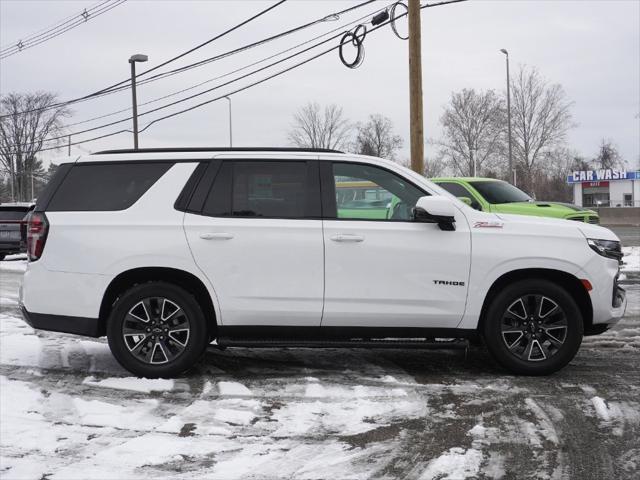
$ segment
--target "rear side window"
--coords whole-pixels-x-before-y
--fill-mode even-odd
[[[55,192],[47,208],[50,211],[115,211],[130,208],[174,163],[143,162],[139,163],[81,164],[73,166]]]
[[[234,216],[251,217],[266,217],[303,218],[305,214],[305,204],[306,166],[304,162],[260,162],[250,163],[238,162],[234,166],[232,189],[232,211]]]
[[[220,216],[298,219],[320,217],[319,182],[316,164],[303,161],[228,161],[223,163],[206,200],[202,213],[211,216]]]

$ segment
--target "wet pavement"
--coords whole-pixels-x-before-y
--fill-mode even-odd
[[[586,338],[576,358],[563,371],[548,377],[518,377],[507,374],[496,365],[481,347],[466,351],[263,349],[210,349],[196,369],[180,380],[135,380],[114,361],[104,341],[33,330],[20,320],[17,307],[17,290],[21,275],[20,268],[3,261],[0,271],[0,477],[45,479],[206,478],[401,478],[405,479],[474,478],[525,478],[636,479],[640,477],[640,284],[627,284],[630,302],[626,316],[613,330],[600,336]]]

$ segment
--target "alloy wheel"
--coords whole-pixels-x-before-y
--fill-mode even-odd
[[[537,362],[547,360],[558,352],[567,338],[568,324],[566,314],[557,302],[546,296],[535,294],[521,296],[511,303],[503,315],[501,322],[501,328],[502,338],[509,352],[516,357],[527,362]]]
[[[189,318],[178,304],[164,297],[149,297],[141,300],[128,311],[122,325],[122,332],[125,344],[131,354],[139,360],[147,364],[162,364],[170,362],[183,353],[189,341],[191,329]]]

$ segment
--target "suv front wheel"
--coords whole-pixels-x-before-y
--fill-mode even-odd
[[[584,327],[582,315],[576,303],[566,290],[552,282],[540,279],[517,281],[505,288],[495,297],[488,308],[483,328],[485,342],[491,354],[503,367],[517,374],[534,375],[544,375],[552,373],[562,368],[574,358],[582,341]]]
[[[207,325],[201,309],[194,297],[178,286],[164,282],[149,282],[134,286],[119,297],[113,308],[108,321],[107,330],[108,343],[114,356],[123,367],[138,376],[152,378],[177,376],[194,365],[202,355],[208,343]]]

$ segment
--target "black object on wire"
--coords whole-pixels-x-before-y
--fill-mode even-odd
[[[338,51],[341,62],[347,67],[353,69],[358,68],[364,60],[365,56],[364,42],[367,32],[367,28],[364,24],[360,24],[352,31],[345,32],[340,41]],[[353,45],[356,49],[356,55],[353,61],[346,60],[343,49],[348,44]]]
[[[391,7],[390,12],[390,19],[391,17],[390,23],[392,30],[397,37],[403,40],[408,40],[409,35],[403,36],[399,33],[396,25],[396,21],[399,17],[396,13],[396,8],[400,7],[404,8],[405,12],[399,16],[405,17],[408,13],[408,8],[406,4],[401,1],[398,1]]]

